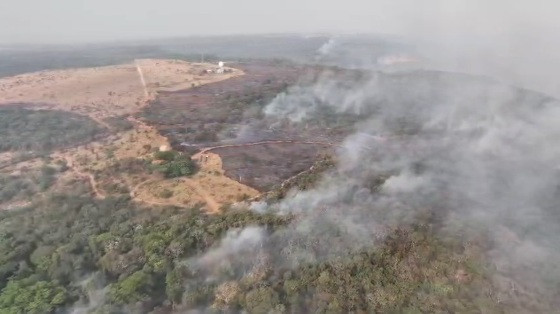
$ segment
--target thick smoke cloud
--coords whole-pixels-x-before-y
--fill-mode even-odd
[[[354,133],[346,138],[337,154],[337,168],[325,174],[316,188],[301,192],[293,191],[281,202],[264,209],[258,204],[259,211],[271,211],[280,215],[293,214],[297,217],[289,227],[270,234],[261,233],[250,241],[243,234],[253,232],[253,228],[240,232],[233,242],[228,235],[220,247],[199,259],[204,260],[227,255],[241,275],[254,268],[259,256],[267,255],[267,267],[292,267],[329,260],[375,246],[391,226],[413,222],[419,213],[427,211],[439,214],[444,226],[474,226],[489,233],[495,246],[490,253],[499,275],[518,280],[531,289],[544,289],[534,271],[553,268],[554,262],[558,260],[558,232],[560,228],[558,191],[560,186],[560,103],[549,96],[503,84],[487,78],[441,72],[414,71],[388,74],[375,71],[354,81],[329,72],[320,77],[315,84],[296,86],[275,98],[264,110],[269,117],[287,118],[298,124],[319,118],[324,111],[359,116]],[[547,275],[557,279],[560,273],[551,270]],[[253,245],[256,238],[261,245]]]
[[[425,61],[425,66],[438,69],[491,76],[504,82],[540,91],[559,97],[560,85],[558,81],[558,55],[560,55],[560,24],[555,16],[560,7],[559,3],[547,0],[540,0],[535,2],[498,0],[494,1],[434,0],[396,8],[387,12],[392,20],[399,22],[393,33],[397,33],[410,43],[414,41],[417,54]]]

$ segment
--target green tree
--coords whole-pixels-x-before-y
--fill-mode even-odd
[[[247,293],[245,300],[247,310],[252,313],[267,313],[274,309],[279,303],[279,298],[278,294],[275,290],[270,287],[263,287],[261,288],[254,289]]]
[[[183,284],[180,272],[177,268],[167,273],[166,278],[166,293],[168,298],[172,301],[176,303],[180,302],[184,290],[183,288]]]
[[[156,160],[171,161],[177,158],[178,154],[177,152],[173,151],[159,151],[154,154],[154,157]]]
[[[126,278],[110,286],[109,295],[111,300],[117,303],[126,304],[142,300],[148,298],[148,294],[154,284],[153,280],[150,274],[148,274],[143,271],[138,271]]]
[[[7,286],[3,289],[0,295],[0,313],[51,313],[59,306],[63,305],[68,300],[68,293],[65,289],[52,282],[41,281],[35,282],[28,278],[21,280],[8,282]]]

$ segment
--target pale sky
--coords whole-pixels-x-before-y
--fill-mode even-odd
[[[127,39],[147,39],[163,37],[216,34],[312,32],[410,33],[446,32],[497,33],[528,24],[555,26],[560,6],[556,0],[375,0],[349,0],[339,1],[317,0],[139,0],[0,0],[0,43],[50,43],[108,41]]]
[[[304,32],[338,31],[345,32],[369,32],[393,28],[391,19],[382,13],[391,1],[381,1],[373,6],[370,1],[355,0],[332,3],[316,0],[285,0],[281,1],[251,0],[75,0],[0,0],[0,42],[50,42],[97,41],[195,35],[218,34]]]
[[[560,97],[560,4],[558,0],[348,0],[341,1],[321,0],[67,0],[0,0],[0,44],[15,43],[79,43],[175,37],[195,35],[275,33],[372,33],[395,34],[423,43],[432,59],[439,60],[451,69],[492,75],[514,83],[548,92]]]

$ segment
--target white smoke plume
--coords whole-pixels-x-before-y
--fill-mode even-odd
[[[550,14],[557,5],[551,2],[535,4],[501,0],[491,3],[479,1],[444,0],[424,6],[414,2],[407,8],[393,11],[395,20],[406,22],[399,26],[400,34],[414,41],[424,67],[432,70],[405,71],[394,73],[371,72],[357,79],[341,76],[335,71],[327,71],[312,84],[300,84],[277,96],[263,111],[267,117],[287,118],[296,124],[318,119],[326,112],[337,115],[353,115],[359,118],[352,135],[348,136],[337,153],[338,166],[326,174],[313,190],[290,192],[285,199],[266,208],[259,204],[258,211],[272,211],[280,215],[293,213],[297,218],[287,227],[270,234],[262,233],[262,246],[252,251],[253,260],[245,255],[228,255],[230,260],[255,261],[265,247],[272,256],[271,261],[280,267],[294,267],[326,260],[375,246],[378,239],[383,239],[389,226],[412,222],[418,212],[429,210],[439,215],[445,230],[452,230],[455,225],[473,226],[473,231],[482,230],[490,232],[493,246],[489,254],[495,266],[496,276],[523,285],[522,289],[538,294],[547,294],[545,281],[556,283],[560,280],[557,264],[560,250],[560,102],[553,98],[560,96],[558,79],[560,48],[556,18]],[[482,75],[471,76],[440,70]]]
[[[74,305],[68,312],[72,314],[83,314],[90,313],[94,310],[98,308],[99,306],[104,304],[107,298],[108,286],[106,286],[106,282],[102,278],[102,276],[99,272],[91,274],[88,278],[79,283],[82,290],[86,292],[87,296],[87,300],[81,300]]]
[[[235,266],[234,264],[252,265],[255,261],[255,255],[261,247],[265,236],[263,228],[251,226],[244,229],[240,229],[230,230],[222,240],[218,247],[211,249],[202,256],[190,262],[191,266],[199,270],[209,272],[210,278],[213,271],[215,276],[219,276],[221,272],[227,271]]]
[[[331,38],[318,49],[317,52],[321,55],[328,55],[336,45],[336,42],[334,38]]]
[[[362,117],[354,127],[356,131],[345,140],[337,152],[338,166],[328,172],[314,189],[289,193],[284,200],[265,209],[259,204],[259,211],[268,210],[280,215],[293,214],[297,217],[287,228],[269,234],[250,228],[235,234],[241,243],[249,243],[249,250],[239,249],[238,241],[228,234],[218,249],[207,254],[199,261],[214,261],[226,259],[232,264],[239,263],[250,269],[266,249],[276,267],[297,267],[306,263],[317,263],[375,246],[391,226],[412,222],[420,211],[429,210],[440,214],[444,224],[475,225],[492,233],[495,246],[490,254],[497,269],[497,274],[515,278],[529,289],[544,289],[535,275],[541,269],[552,269],[558,259],[560,220],[559,206],[560,170],[560,102],[546,95],[502,84],[487,78],[440,72],[416,71],[390,74],[374,72],[354,82],[343,81],[328,72],[313,85],[294,87],[271,102],[264,110],[269,117],[289,118],[295,123],[316,118],[325,110],[339,114],[351,114]],[[560,277],[559,271],[549,271],[548,276]],[[248,233],[255,242],[248,242]]]

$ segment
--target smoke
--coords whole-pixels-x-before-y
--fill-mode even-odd
[[[327,55],[332,51],[336,44],[336,42],[334,38],[331,38],[325,43],[317,50],[318,54],[322,56]]]
[[[85,291],[87,295],[87,300],[79,300],[72,308],[68,310],[68,313],[77,314],[82,314],[91,313],[95,309],[104,304],[107,298],[108,287],[101,273],[93,273],[87,278],[78,284],[84,292]]]
[[[319,76],[316,83],[303,85],[299,84],[290,87],[287,92],[280,93],[272,100],[270,104],[263,109],[264,114],[268,116],[282,117],[286,117],[294,122],[301,122],[309,119],[318,114],[322,110],[327,109],[332,110],[337,113],[346,113],[359,114],[368,109],[363,101],[366,93],[371,94],[376,87],[374,81],[361,81],[349,78],[349,81],[335,80],[336,73],[332,71],[326,71]]]
[[[560,97],[557,75],[558,71],[557,63],[560,50],[560,38],[558,31],[559,23],[554,13],[560,8],[558,3],[546,0],[541,0],[534,2],[497,0],[492,2],[477,0],[472,1],[458,0],[433,0],[421,5],[399,6],[386,12],[388,19],[399,21],[394,30],[409,42],[415,43],[416,52],[424,58],[426,67],[444,70],[491,76],[507,83],[536,90]]]
[[[542,283],[537,276],[547,269],[549,278],[560,278],[558,271],[554,271],[554,261],[558,261],[558,235],[560,230],[559,199],[560,177],[560,102],[543,94],[503,84],[488,78],[433,71],[415,71],[395,73],[371,72],[367,75],[351,78],[331,72],[324,73],[315,83],[293,87],[273,100],[263,111],[268,117],[287,118],[296,123],[322,118],[325,112],[336,115],[350,114],[359,117],[354,133],[346,138],[337,152],[338,167],[325,174],[315,188],[305,191],[292,191],[279,203],[266,207],[261,203],[254,206],[260,212],[273,212],[279,215],[294,214],[297,218],[286,228],[270,233],[253,227],[227,235],[219,247],[199,259],[199,263],[209,266],[224,260],[236,265],[235,276],[242,276],[266,255],[267,267],[294,267],[332,259],[375,246],[392,226],[414,222],[419,213],[427,210],[439,215],[445,231],[457,225],[473,225],[492,234],[493,249],[489,254],[496,266],[497,274],[520,282],[530,291],[544,291]]]
[[[560,278],[556,263],[559,259],[560,205],[560,102],[542,92],[558,97],[558,59],[560,43],[555,18],[550,13],[556,5],[498,1],[492,2],[450,0],[434,1],[437,5],[415,6],[390,12],[395,20],[406,21],[398,27],[401,35],[415,43],[416,58],[423,61],[424,70],[389,73],[370,71],[364,75],[346,76],[335,71],[326,71],[313,83],[297,84],[275,98],[263,111],[268,118],[288,119],[297,124],[324,118],[325,112],[337,116],[350,115],[357,118],[353,134],[347,137],[336,154],[338,162],[336,168],[324,174],[318,184],[311,190],[290,192],[281,202],[267,207],[260,203],[252,207],[260,212],[273,212],[279,215],[294,214],[297,218],[287,227],[274,232],[260,232],[258,246],[252,245],[239,251],[227,249],[232,241],[225,239],[220,246],[221,251],[227,250],[230,264],[239,262],[244,270],[251,269],[266,255],[269,267],[295,267],[332,259],[375,246],[383,239],[391,226],[413,222],[420,212],[428,211],[437,214],[442,225],[441,232],[457,232],[457,226],[472,227],[471,232],[489,233],[492,246],[488,254],[495,266],[495,277],[500,282],[514,282],[523,290],[540,295],[548,294],[546,282],[556,284]],[[326,43],[320,50],[330,56],[342,46]],[[241,270],[232,276],[245,276]]]
[[[244,229],[240,229],[230,230],[222,240],[219,246],[210,250],[200,257],[188,262],[193,268],[207,273],[207,279],[211,279],[214,276],[219,277],[221,273],[228,273],[231,268],[238,267],[243,267],[243,265],[252,265],[255,261],[255,253],[262,247],[262,243],[265,234],[263,229],[259,227],[255,227],[251,226]]]

